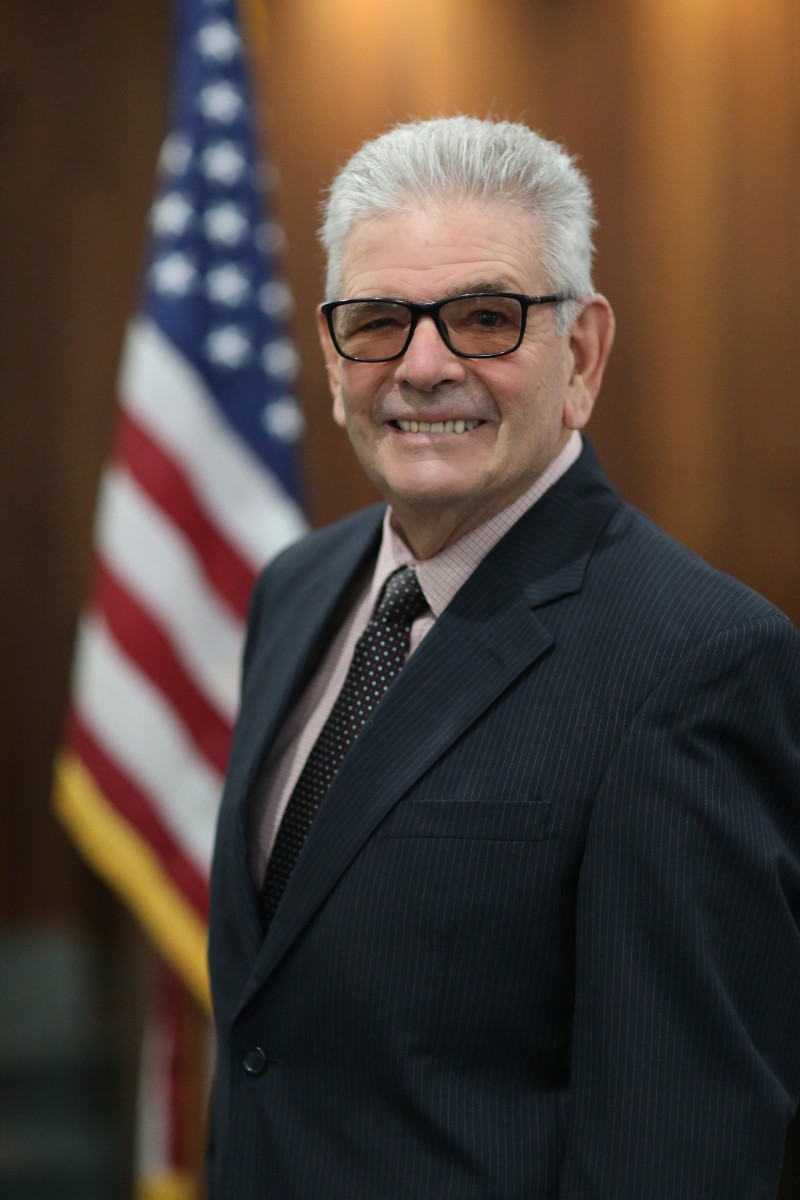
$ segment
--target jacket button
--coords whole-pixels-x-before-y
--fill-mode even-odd
[[[245,1071],[252,1076],[257,1076],[263,1073],[267,1065],[267,1057],[264,1051],[258,1046],[247,1051],[242,1060],[242,1064]]]

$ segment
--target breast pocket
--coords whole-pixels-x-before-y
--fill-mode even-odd
[[[497,842],[534,842],[546,840],[549,832],[551,811],[550,801],[493,801],[450,799],[426,799],[400,803],[384,826],[383,838],[439,838]]]
[[[530,1039],[529,1020],[548,1006],[553,990],[548,975],[559,971],[566,948],[553,947],[552,940],[564,923],[552,919],[561,902],[554,839],[548,837],[555,803],[541,800],[474,800],[425,797],[399,803],[374,840],[362,865],[378,883],[370,892],[373,903],[369,918],[381,926],[381,946],[388,945],[387,930],[396,936],[389,953],[393,967],[402,960],[410,993],[403,1000],[403,1013],[409,1017],[408,1043],[424,1054],[457,1059],[477,1053],[491,1057],[510,1041],[526,1047]],[[392,984],[393,1006],[397,1007],[398,982]],[[494,982],[504,980],[499,992]]]

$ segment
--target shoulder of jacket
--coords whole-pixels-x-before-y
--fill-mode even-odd
[[[770,601],[740,580],[708,562],[697,553],[675,539],[641,511],[623,502],[610,521],[601,538],[604,553],[595,557],[594,566],[599,576],[613,577],[618,585],[615,590],[626,590],[631,601],[652,613],[667,606],[675,619],[680,612],[680,624],[689,625],[698,622],[708,635],[727,626],[765,618],[788,620]]]

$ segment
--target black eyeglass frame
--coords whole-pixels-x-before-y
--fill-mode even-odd
[[[407,352],[420,317],[430,316],[439,334],[449,351],[459,357],[471,359],[484,359],[504,356],[514,352],[521,345],[526,329],[527,315],[530,307],[578,300],[572,292],[560,292],[536,296],[507,292],[476,292],[453,295],[434,302],[415,302],[389,297],[365,297],[325,302],[319,308],[325,317],[332,342],[337,353],[348,361],[368,363],[379,363],[395,361]],[[459,350],[450,343],[445,323],[440,315],[440,308],[455,301],[469,299],[512,299],[520,303],[522,313],[518,340],[508,349],[486,353],[472,354]],[[333,320],[334,312],[339,308],[358,303],[380,303],[393,304],[404,308],[412,314],[405,343],[401,349],[391,356],[376,358],[366,358],[354,356],[343,351],[336,338]]]

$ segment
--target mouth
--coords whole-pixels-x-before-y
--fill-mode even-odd
[[[455,419],[433,422],[401,419],[388,422],[391,426],[405,433],[461,434],[469,432],[486,422],[476,419]]]

